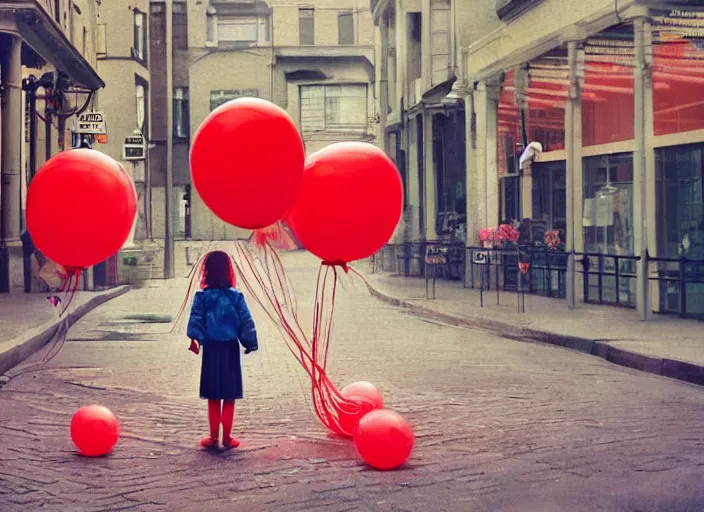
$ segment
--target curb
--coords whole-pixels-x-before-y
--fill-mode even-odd
[[[499,336],[517,341],[543,343],[561,347],[598,357],[617,365],[702,386],[704,386],[704,366],[672,359],[652,357],[615,347],[605,341],[559,334],[526,327],[519,327],[508,323],[474,317],[462,317],[445,313],[386,294],[373,286],[369,281],[365,279],[366,285],[371,295],[381,301],[406,310],[413,315],[442,322],[458,327],[472,328],[491,332]]]
[[[128,292],[132,287],[123,285],[99,294],[77,307],[62,319],[54,319],[13,340],[9,340],[12,347],[4,352],[0,353],[0,376],[29,357],[40,349],[50,341],[61,327],[62,323],[67,322],[67,329],[88,313],[105,303]]]

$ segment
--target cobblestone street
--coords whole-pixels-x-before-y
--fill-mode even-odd
[[[657,511],[704,511],[704,389],[619,367],[597,358],[553,347],[507,340],[487,333],[441,325],[415,318],[371,298],[363,283],[349,275],[338,297],[335,330],[329,361],[329,374],[340,387],[354,380],[368,380],[380,387],[387,405],[408,418],[416,433],[416,449],[404,469],[386,473],[369,470],[357,459],[352,443],[329,436],[313,415],[307,374],[299,367],[276,330],[250,301],[260,333],[260,351],[245,358],[245,399],[237,403],[235,426],[242,448],[217,455],[200,450],[196,443],[208,431],[205,404],[198,398],[199,358],[187,351],[188,339],[163,333],[169,324],[145,322],[152,316],[175,313],[183,298],[185,281],[155,282],[152,287],[135,290],[99,308],[74,326],[60,354],[44,370],[19,376],[0,390],[0,508],[3,512],[39,510],[84,511],[150,510],[345,511]],[[123,434],[111,457],[91,459],[77,457],[68,432],[71,416],[79,406],[96,402],[111,408],[121,422]],[[305,319],[312,316],[316,263],[311,257],[298,253],[283,257]]]

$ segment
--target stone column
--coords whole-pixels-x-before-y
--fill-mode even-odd
[[[432,87],[432,38],[431,16],[432,12],[431,5],[431,0],[421,0],[421,14],[422,18],[421,29],[421,58],[422,62],[421,69],[421,81],[423,93]],[[420,97],[415,99],[420,102]]]
[[[635,254],[640,257],[636,269],[636,306],[641,320],[648,320],[652,315],[652,305],[650,299],[648,276],[648,220],[649,216],[647,197],[649,192],[653,199],[655,194],[654,152],[652,144],[652,112],[653,108],[651,67],[652,59],[652,37],[650,24],[646,18],[637,18],[634,22],[635,63],[634,68],[634,127],[635,141],[633,185],[634,239]],[[655,228],[654,218],[652,227]]]
[[[485,201],[487,225],[497,226],[501,219],[501,215],[499,209],[499,188],[498,165],[498,111],[500,95],[500,85],[497,80],[487,81],[486,89],[487,93],[486,97],[485,124],[486,136],[485,140],[486,148],[485,152],[486,158],[485,172],[486,194],[486,203]]]
[[[385,15],[380,22],[379,33],[381,42],[378,68],[379,70],[379,118],[380,134],[382,141],[382,148],[388,155],[395,151],[395,147],[393,148],[389,147],[388,138],[386,129],[387,119],[389,108],[388,73],[389,45],[389,31]]]
[[[473,94],[468,92],[464,95],[465,113],[465,132],[466,136],[465,147],[466,155],[465,159],[466,167],[465,189],[466,203],[466,227],[467,233],[466,246],[479,246],[478,233],[479,227],[477,216],[477,198],[478,194],[475,182],[478,168],[476,164],[476,151],[474,146],[477,133],[475,122],[474,107],[474,99]],[[466,256],[464,283],[465,287],[469,286],[472,278],[471,272],[472,266],[470,263],[471,254],[467,251]]]
[[[24,290],[24,272],[21,236],[21,172],[22,116],[22,99],[21,84],[22,74],[21,51],[22,40],[17,36],[9,36],[10,43],[3,54],[2,69],[2,80],[5,90],[2,108],[2,166],[0,188],[1,192],[2,238],[3,250],[6,254],[6,275],[9,279],[9,288],[11,292]]]
[[[437,201],[436,178],[434,159],[433,142],[433,111],[424,108],[422,116],[423,116],[424,147],[424,184],[425,236],[425,240],[429,241],[438,239],[436,230],[437,216]]]
[[[572,309],[576,308],[576,298],[581,287],[577,278],[576,266],[577,262],[575,253],[583,249],[582,207],[582,114],[581,95],[584,77],[583,72],[584,54],[577,41],[569,41],[568,46],[569,80],[569,93],[565,108],[566,185],[566,225],[567,229],[565,245],[568,254],[566,288],[566,296],[568,307]]]
[[[474,105],[476,124],[476,148],[474,152],[474,184],[476,188],[473,197],[476,230],[486,227],[497,227],[499,220],[499,183],[497,166],[498,136],[498,105],[500,88],[497,81],[480,81],[474,93]]]

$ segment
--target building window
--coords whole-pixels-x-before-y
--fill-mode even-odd
[[[338,15],[338,43],[342,45],[350,45],[354,44],[354,20],[353,15],[350,11],[349,13],[343,13]]]
[[[310,86],[301,86],[301,122],[302,130],[307,133],[316,132],[364,132],[367,128],[368,119],[367,108],[367,85],[312,85]]]
[[[259,44],[264,44],[270,41],[268,16],[226,16],[220,15],[217,19],[217,39],[218,43],[246,43],[254,45]]]
[[[186,9],[186,3],[173,3],[173,48],[179,50],[188,50],[187,16]]]
[[[305,8],[307,9],[299,9],[299,45],[314,45],[314,9]]]
[[[146,15],[140,11],[136,10],[134,12],[134,36],[132,52],[132,57],[137,60],[143,63],[146,63]]]
[[[216,11],[210,6],[207,11],[206,18],[206,46],[213,46],[217,44],[217,18]]]
[[[173,137],[181,139],[187,139],[189,136],[189,113],[188,88],[175,88],[173,95]]]
[[[147,107],[146,88],[144,84],[139,81],[136,84],[136,121],[137,127],[142,133],[146,137],[145,133],[146,125],[146,111]]]

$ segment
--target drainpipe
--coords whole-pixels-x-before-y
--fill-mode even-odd
[[[273,8],[270,8],[269,14],[270,32],[271,53],[270,66],[270,75],[269,94],[269,98],[270,102],[274,103],[273,99],[274,89],[274,75],[275,57],[274,34],[274,29]]]
[[[449,64],[450,72],[453,76],[457,71],[457,39],[456,8],[457,0],[450,0],[450,42],[449,40],[450,47]]]

